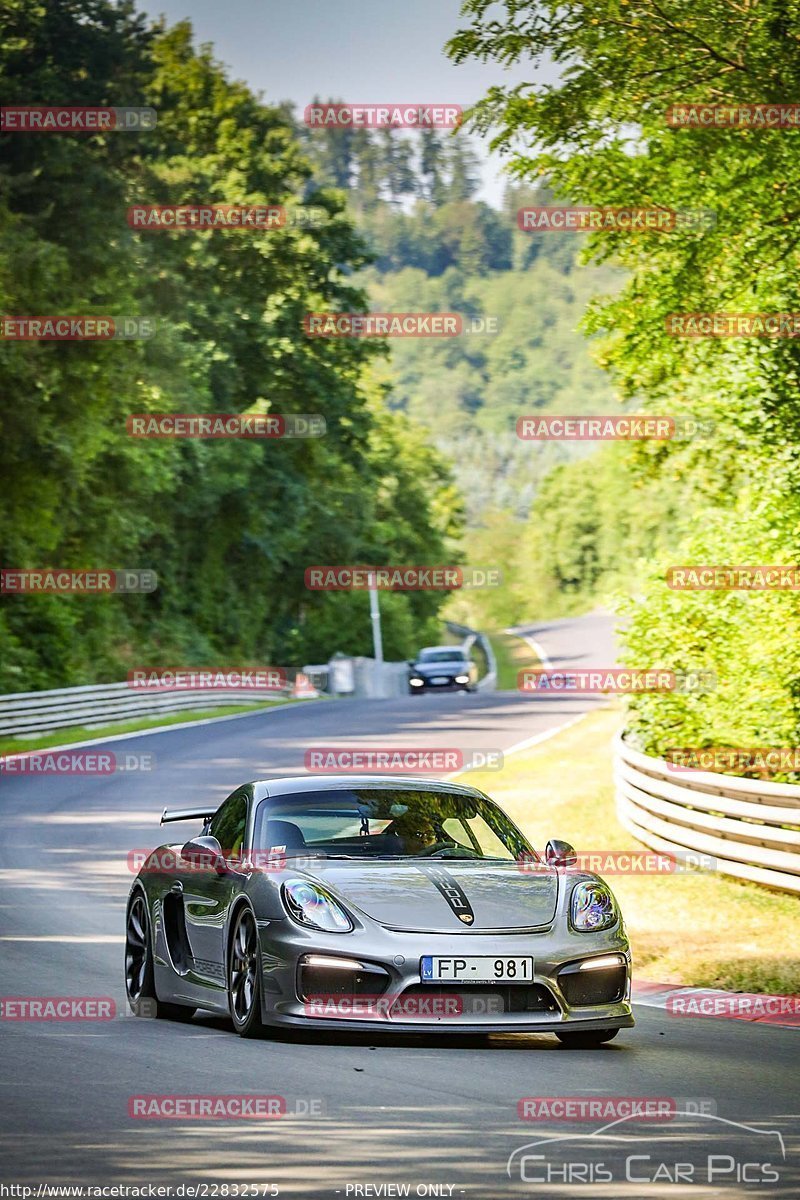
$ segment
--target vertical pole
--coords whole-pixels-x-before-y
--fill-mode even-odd
[[[372,629],[374,656],[376,663],[380,668],[383,664],[383,653],[380,612],[377,587],[375,585],[375,576],[372,572],[369,578],[370,614]]]

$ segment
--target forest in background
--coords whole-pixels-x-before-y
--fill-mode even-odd
[[[4,313],[142,315],[156,320],[156,337],[121,343],[1,343],[0,467],[7,489],[0,525],[0,560],[11,567],[148,568],[157,571],[160,587],[149,596],[4,596],[0,602],[0,690],[112,681],[139,663],[304,662],[372,650],[366,595],[306,591],[303,570],[314,562],[431,563],[463,559],[498,565],[496,529],[511,550],[548,471],[583,451],[520,442],[515,419],[531,411],[610,411],[616,402],[577,325],[592,294],[619,285],[615,268],[578,268],[579,241],[567,235],[531,236],[516,228],[516,208],[547,196],[540,188],[509,189],[502,211],[476,199],[479,169],[468,139],[434,131],[411,139],[391,133],[309,131],[287,104],[268,104],[229,76],[208,47],[196,47],[189,23],[153,26],[128,3],[76,0],[57,5],[17,0],[0,15],[0,80],[11,105],[40,94],[56,104],[152,105],[159,122],[151,133],[66,136],[0,135],[0,285]],[[328,421],[325,438],[296,442],[137,441],[124,433],[130,412],[320,412]],[[441,593],[387,593],[382,600],[385,653],[401,659],[440,635],[441,612],[501,622],[532,607],[507,555],[508,587],[451,599]],[[323,219],[257,235],[223,231],[177,235],[133,232],[125,221],[133,203],[181,203],[203,200],[311,206]],[[497,332],[448,339],[375,342],[307,338],[301,326],[306,311],[366,309],[452,311],[497,322]]]
[[[469,138],[461,132],[325,129],[299,129],[320,181],[341,190],[375,261],[359,273],[374,311],[455,311],[488,330],[450,339],[391,339],[389,356],[376,367],[389,407],[411,417],[450,461],[465,504],[468,530],[478,531],[505,511],[512,523],[527,518],[541,481],[554,466],[586,455],[586,446],[522,442],[516,435],[517,418],[528,414],[618,412],[610,380],[592,357],[590,340],[579,327],[593,297],[618,290],[623,274],[611,265],[582,265],[582,234],[552,232],[533,234],[518,229],[517,212],[522,206],[552,203],[548,188],[508,185],[500,210],[479,199],[479,163]]]
[[[339,191],[319,186],[292,119],[228,77],[208,47],[195,47],[189,24],[153,28],[128,4],[105,0],[13,1],[0,12],[0,82],[7,105],[45,96],[51,105],[153,106],[159,124],[149,133],[0,135],[0,291],[4,314],[144,315],[156,321],[155,337],[121,342],[1,342],[0,476],[3,481],[0,560],[7,568],[146,568],[157,571],[160,586],[151,595],[5,595],[0,605],[0,691],[122,679],[130,665],[299,665],[341,650],[370,652],[371,636],[366,593],[313,593],[304,586],[305,567],[321,563],[437,563],[456,556],[463,512],[448,466],[416,426],[384,404],[384,388],[369,369],[380,348],[370,342],[306,337],[302,320],[307,311],[365,309],[366,297],[356,278],[369,256]],[[137,440],[125,432],[129,413],[164,412],[320,413],[327,421],[326,437],[269,442]],[[134,233],[125,220],[129,204],[201,202],[302,205],[311,199],[326,217],[317,227],[294,223],[273,232]],[[406,592],[383,597],[386,656],[403,657],[438,630],[442,593]]]
[[[646,562],[668,545],[683,498],[680,488],[648,472],[648,464],[663,460],[664,448],[521,440],[516,433],[517,418],[524,415],[617,413],[638,408],[641,397],[617,395],[596,335],[590,337],[588,319],[594,305],[619,293],[627,273],[613,261],[591,262],[585,233],[523,232],[516,221],[519,208],[556,203],[552,187],[510,180],[499,211],[476,198],[479,187],[478,162],[468,136],[433,131],[410,135],[362,130],[322,130],[302,133],[319,178],[341,189],[375,260],[359,272],[374,311],[456,311],[483,321],[497,320],[497,333],[442,340],[396,339],[372,371],[385,387],[388,406],[409,416],[450,463],[465,506],[464,554],[470,563],[499,565],[505,585],[453,596],[445,608],[452,619],[490,630],[538,618],[579,613],[628,591]]]

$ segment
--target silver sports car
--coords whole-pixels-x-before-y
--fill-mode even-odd
[[[621,915],[607,883],[575,867],[575,852],[565,842],[551,841],[542,859],[499,807],[483,793],[470,787],[413,778],[358,776],[305,776],[250,783],[239,788],[217,809],[165,812],[161,821],[203,820],[202,832],[183,844],[165,845],[150,853],[134,881],[127,906],[125,977],[130,1006],[137,1014],[189,1018],[197,1008],[230,1014],[235,1030],[245,1038],[259,1034],[265,1026],[471,1032],[552,1032],[569,1046],[597,1046],[634,1023],[630,1003],[630,950]]]

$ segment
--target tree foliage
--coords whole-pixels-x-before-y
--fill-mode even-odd
[[[628,658],[640,664],[707,666],[720,672],[718,692],[689,701],[649,696],[634,700],[632,720],[647,749],[685,743],[799,744],[800,684],[797,661],[798,603],[795,595],[675,594],[664,585],[664,571],[671,562],[790,563],[800,559],[797,471],[800,452],[799,347],[795,339],[674,338],[666,334],[665,319],[674,312],[794,312],[800,279],[796,228],[800,133],[796,128],[670,127],[665,116],[670,105],[796,102],[800,6],[780,0],[741,5],[719,0],[691,7],[677,0],[602,0],[566,6],[553,0],[465,0],[462,11],[471,22],[454,37],[448,50],[456,62],[471,57],[498,63],[556,64],[557,81],[493,87],[472,114],[473,123],[507,156],[511,171],[520,181],[546,178],[557,195],[579,203],[714,211],[717,221],[711,229],[632,235],[608,230],[592,234],[587,250],[594,261],[612,260],[625,268],[629,281],[614,299],[594,306],[587,328],[605,335],[603,358],[621,392],[654,412],[691,413],[717,421],[715,439],[640,456],[629,475],[631,495],[641,468],[651,495],[662,495],[665,519],[628,612]],[[647,545],[636,507],[623,501],[587,531],[583,507],[571,507],[566,522],[570,546],[554,578],[560,591],[596,572],[616,522],[634,520],[633,545]],[[570,468],[578,497],[590,490],[587,464]],[[756,659],[767,662],[771,680],[765,694],[753,681]]]
[[[318,563],[442,562],[458,529],[459,507],[445,465],[386,405],[382,389],[368,378],[376,347],[360,340],[307,338],[301,321],[308,310],[365,308],[365,295],[352,279],[369,257],[338,192],[318,185],[291,117],[229,78],[208,47],[195,48],[189,24],[149,27],[130,5],[98,0],[11,0],[0,17],[0,76],[6,104],[30,103],[31,97],[62,105],[153,105],[159,115],[152,133],[4,134],[0,172],[0,289],[4,313],[140,315],[157,319],[157,335],[145,342],[1,342],[0,464],[5,496],[0,533],[0,559],[6,567],[148,567],[158,572],[160,588],[148,596],[5,596],[0,617],[0,689],[12,690],[115,678],[131,663],[300,663],[340,650],[363,650],[368,627],[360,595],[311,593],[304,587],[304,567]],[[325,438],[289,441],[143,441],[126,435],[126,415],[145,411],[320,413],[328,421]],[[319,226],[290,225],[277,231],[134,232],[125,221],[131,203],[293,203],[311,198],[328,216]],[[442,596],[395,595],[386,606],[386,654],[405,657],[428,628]]]

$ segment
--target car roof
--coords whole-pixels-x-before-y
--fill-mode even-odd
[[[321,775],[289,776],[253,782],[252,787],[257,788],[263,797],[359,788],[384,788],[425,791],[435,791],[472,796],[483,796],[477,789],[437,779],[428,779],[403,775]]]
[[[458,656],[463,656],[465,652],[462,646],[458,645],[436,645],[434,646],[426,646],[421,648],[420,653],[431,650],[454,652]]]

